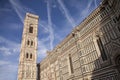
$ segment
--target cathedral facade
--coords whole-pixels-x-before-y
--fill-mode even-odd
[[[74,28],[70,34],[60,43],[51,51],[48,51],[47,54],[46,58],[43,59],[40,63],[36,64],[36,60],[37,56],[36,57],[37,45],[37,34],[38,16],[30,14],[27,14],[26,16],[22,40],[22,44],[21,49],[19,64],[18,76],[18,80],[120,80],[120,0],[102,0],[101,4],[86,18],[81,22],[81,24]],[[31,28],[32,25],[32,30]]]

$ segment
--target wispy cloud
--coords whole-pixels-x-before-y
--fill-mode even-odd
[[[8,12],[12,10],[8,8],[2,8],[1,10],[0,8],[0,12],[5,12],[3,11]]]
[[[17,78],[17,72],[18,66],[15,64],[9,61],[1,60],[0,61],[0,79],[3,80],[16,80]],[[8,75],[7,76],[7,77],[4,76]]]
[[[9,0],[9,1],[11,4],[13,9],[14,9],[21,21],[22,23],[24,21],[24,17],[23,16],[25,13],[24,8],[23,10],[22,6],[18,1],[14,0]]]
[[[72,26],[73,27],[75,27],[76,26],[74,21],[68,10],[64,4],[62,0],[57,0],[61,8],[60,9],[63,14],[64,12],[64,14],[66,18],[70,23]]]
[[[81,0],[69,0],[69,5],[75,9],[80,10],[81,6],[82,8],[83,1]],[[85,1],[86,1],[87,0],[85,0]]]
[[[97,7],[97,2],[98,1],[94,0],[95,7]]]
[[[49,28],[48,22],[46,21],[41,20],[40,22],[39,20],[39,28],[38,28],[40,32],[39,34],[38,41],[38,62],[42,60],[44,58],[45,58],[47,54],[46,55],[47,50],[48,50],[52,49],[50,47],[50,39],[51,35],[50,37],[51,33],[49,32],[51,32]],[[42,36],[42,35],[46,35],[47,36]],[[42,32],[41,30],[42,28]]]
[[[44,32],[48,32],[49,31],[47,27],[46,27],[40,22],[39,21],[39,26],[43,28],[44,30]]]
[[[0,36],[0,46],[1,44],[0,49],[0,53],[4,55],[4,56],[8,55],[12,55],[17,53],[21,50],[19,50],[20,48],[20,44],[13,42],[8,40],[3,37]]]
[[[83,18],[87,17],[90,12],[91,7],[93,0],[90,0],[87,5],[87,6],[81,13],[82,17],[85,17]]]
[[[45,41],[39,40],[38,41],[38,61],[40,61],[44,58],[46,57],[46,53],[48,49],[49,48],[45,45],[48,45],[43,42]]]
[[[41,37],[39,37],[39,40],[38,40],[38,62],[41,61],[43,58],[45,58],[47,54],[47,51],[52,49],[50,45],[50,42],[52,43],[52,47],[55,45],[55,41],[57,39],[57,40],[61,38],[58,36],[58,34],[54,33],[54,35],[53,35],[53,33],[51,34],[51,31],[49,27],[49,23],[46,21],[41,20],[39,23],[39,31],[40,31],[39,36],[41,36]],[[57,27],[51,21],[52,27]],[[51,42],[51,39],[52,39],[51,36],[54,36],[53,42]],[[46,35],[46,36],[43,37],[42,35]],[[41,31],[41,29],[44,29]],[[65,29],[66,30],[66,29]],[[46,34],[47,34],[47,35]]]
[[[47,3],[47,10],[48,22],[48,26],[50,34],[50,48],[53,49],[53,45],[54,37],[54,31],[52,27],[52,23],[51,14],[51,0],[48,0]]]
[[[26,7],[19,2],[20,1],[14,0],[9,0],[10,4],[11,2],[12,7],[17,14],[21,21],[23,23],[26,12],[30,12],[35,13],[34,11]]]
[[[8,61],[0,60],[0,66],[5,65],[7,65],[11,62]]]

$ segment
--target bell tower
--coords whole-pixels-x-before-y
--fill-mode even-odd
[[[39,18],[38,16],[33,14],[27,13],[24,21],[24,26],[22,38],[21,48],[19,61],[18,76],[18,80],[36,80],[37,78],[37,72],[36,74],[37,70],[37,66],[36,62],[37,58],[37,42],[38,26],[38,18]]]

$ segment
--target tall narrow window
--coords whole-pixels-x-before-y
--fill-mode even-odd
[[[30,41],[28,39],[27,44],[28,46],[30,42]]]
[[[28,53],[26,53],[26,58],[28,58]]]
[[[29,33],[33,33],[33,28],[32,24],[30,24],[29,29]]]
[[[72,63],[71,54],[69,54],[69,59],[70,65],[71,73],[73,73],[73,67]]]
[[[30,54],[30,59],[32,59],[32,54]]]
[[[118,26],[118,29],[120,33],[120,26]]]
[[[31,41],[31,46],[33,46],[33,41]]]
[[[87,72],[86,71],[85,66],[83,66],[82,69],[83,73]]]
[[[120,15],[116,17],[116,20],[119,21],[120,19]]]
[[[106,55],[104,47],[100,38],[97,40],[97,41],[100,51],[102,59],[103,59],[103,61],[107,60],[107,55]]]

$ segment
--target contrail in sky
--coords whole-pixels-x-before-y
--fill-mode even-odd
[[[36,13],[34,11],[29,8],[26,7],[22,5],[19,1],[15,0],[9,0],[10,4],[11,2],[12,7],[20,19],[23,24],[24,22],[24,15],[27,13],[25,12],[29,12]]]
[[[93,0],[90,0],[87,4],[86,8],[81,12],[83,18],[87,17],[90,11],[90,8],[92,4]]]
[[[51,13],[51,0],[48,0],[47,3],[47,9],[48,21],[48,26],[50,34],[50,49],[53,49],[53,44],[54,38],[54,34],[52,26]]]
[[[96,0],[94,0],[95,6],[96,8],[97,6],[97,4]]]
[[[66,18],[70,23],[72,26],[73,27],[75,27],[76,26],[74,21],[69,12],[68,13],[68,9],[67,9],[62,1],[63,0],[57,0],[59,4],[62,9],[60,9],[62,13],[63,11]]]
[[[26,12],[24,10],[19,3],[15,0],[9,0],[9,1],[11,4],[13,8],[17,14],[23,24],[24,19],[23,16],[23,14]]]

